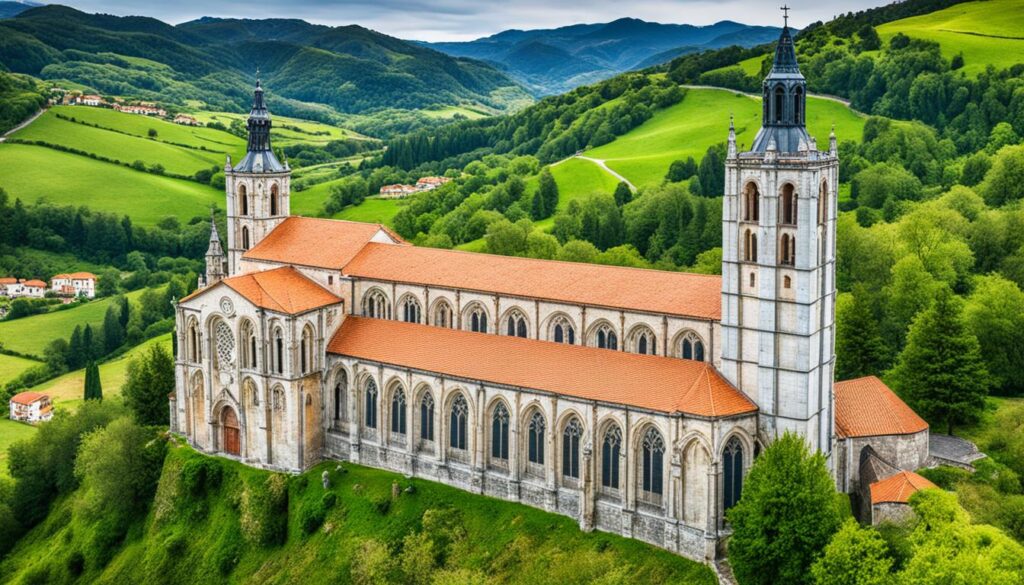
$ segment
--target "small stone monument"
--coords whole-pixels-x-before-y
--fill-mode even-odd
[[[325,490],[329,489],[331,484],[328,470],[324,470],[322,473],[322,483]]]

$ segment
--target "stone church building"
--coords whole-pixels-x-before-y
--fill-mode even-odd
[[[724,514],[741,496],[744,478],[759,450],[786,431],[797,432],[826,456],[841,490],[867,494],[866,478],[880,479],[878,470],[914,470],[927,459],[927,425],[876,378],[835,383],[835,268],[838,160],[835,136],[822,151],[805,129],[806,91],[788,27],[784,29],[764,88],[763,123],[750,151],[738,152],[733,128],[729,128],[723,220],[723,275],[703,275],[518,258],[414,247],[382,225],[290,216],[290,169],[270,149],[271,120],[258,82],[255,90],[246,157],[225,167],[228,223],[225,246],[213,225],[203,286],[176,305],[176,389],[171,398],[171,426],[196,448],[269,469],[300,471],[324,459],[341,459],[421,477],[577,518],[581,527],[632,536],[695,559],[713,559],[729,530]]]

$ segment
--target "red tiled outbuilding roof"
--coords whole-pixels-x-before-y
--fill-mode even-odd
[[[881,380],[873,375],[856,379],[838,382],[834,384],[836,430],[840,437],[857,437],[913,434],[928,429],[928,424],[908,406]]]
[[[908,503],[911,495],[918,491],[937,487],[934,483],[916,473],[909,471],[901,471],[885,479],[875,482],[870,485],[871,504],[888,503]]]

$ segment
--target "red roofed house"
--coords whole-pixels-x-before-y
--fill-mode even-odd
[[[78,272],[66,274],[58,274],[52,277],[51,282],[51,290],[62,296],[94,298],[97,279],[96,275],[88,272]]]
[[[31,279],[20,282],[21,290],[21,296],[36,298],[44,298],[47,288],[46,282],[36,279]]]
[[[803,125],[805,86],[786,27],[766,84],[780,97],[767,105],[763,124],[750,152],[738,152],[733,129],[728,134],[722,276],[550,261],[414,247],[382,225],[290,216],[290,170],[270,149],[271,119],[258,81],[248,124],[248,152],[240,162],[226,164],[227,227],[226,250],[213,223],[202,287],[176,304],[178,350],[171,427],[198,449],[272,469],[301,471],[325,459],[344,459],[421,477],[570,516],[583,527],[628,535],[695,559],[714,560],[728,529],[724,513],[738,501],[755,453],[784,432],[798,433],[829,462],[841,487],[851,491],[866,480],[859,458],[883,462],[888,475],[875,474],[868,483],[920,466],[927,457],[927,426],[876,378],[834,384],[835,242],[838,171],[837,140],[819,151]]]
[[[871,523],[876,525],[885,522],[900,523],[912,515],[912,510],[909,506],[909,497],[918,491],[925,489],[934,489],[938,487],[927,479],[911,471],[899,471],[885,479],[870,484]]]
[[[52,416],[52,406],[48,395],[39,393],[26,391],[15,395],[11,398],[9,403],[10,413],[10,419],[20,421],[32,423],[43,421],[48,421]]]

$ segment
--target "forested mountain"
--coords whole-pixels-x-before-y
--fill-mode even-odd
[[[61,5],[30,9],[0,23],[0,69],[81,85],[109,94],[155,99],[181,104],[188,100],[200,100],[213,108],[231,111],[246,107],[254,75],[258,67],[279,113],[323,118],[325,112],[362,113],[386,109],[415,109],[460,104],[480,104],[497,110],[531,99],[516,83],[494,68],[477,61],[458,58],[356,26],[330,28],[295,20],[230,20],[206,18],[174,27],[153,18],[91,15]]]
[[[581,85],[592,83],[635,68],[662,63],[682,54],[735,45],[749,47],[773,41],[778,37],[779,29],[774,27],[752,26],[730,21],[723,21],[707,26],[656,23],[630,18],[624,18],[608,23],[571,25],[554,29],[510,30],[469,42],[432,43],[428,45],[455,56],[476,58],[495,64],[540,95],[565,92]]]
[[[34,7],[41,6],[41,4],[25,1],[0,1],[0,18],[7,18],[15,16],[24,11]]]

